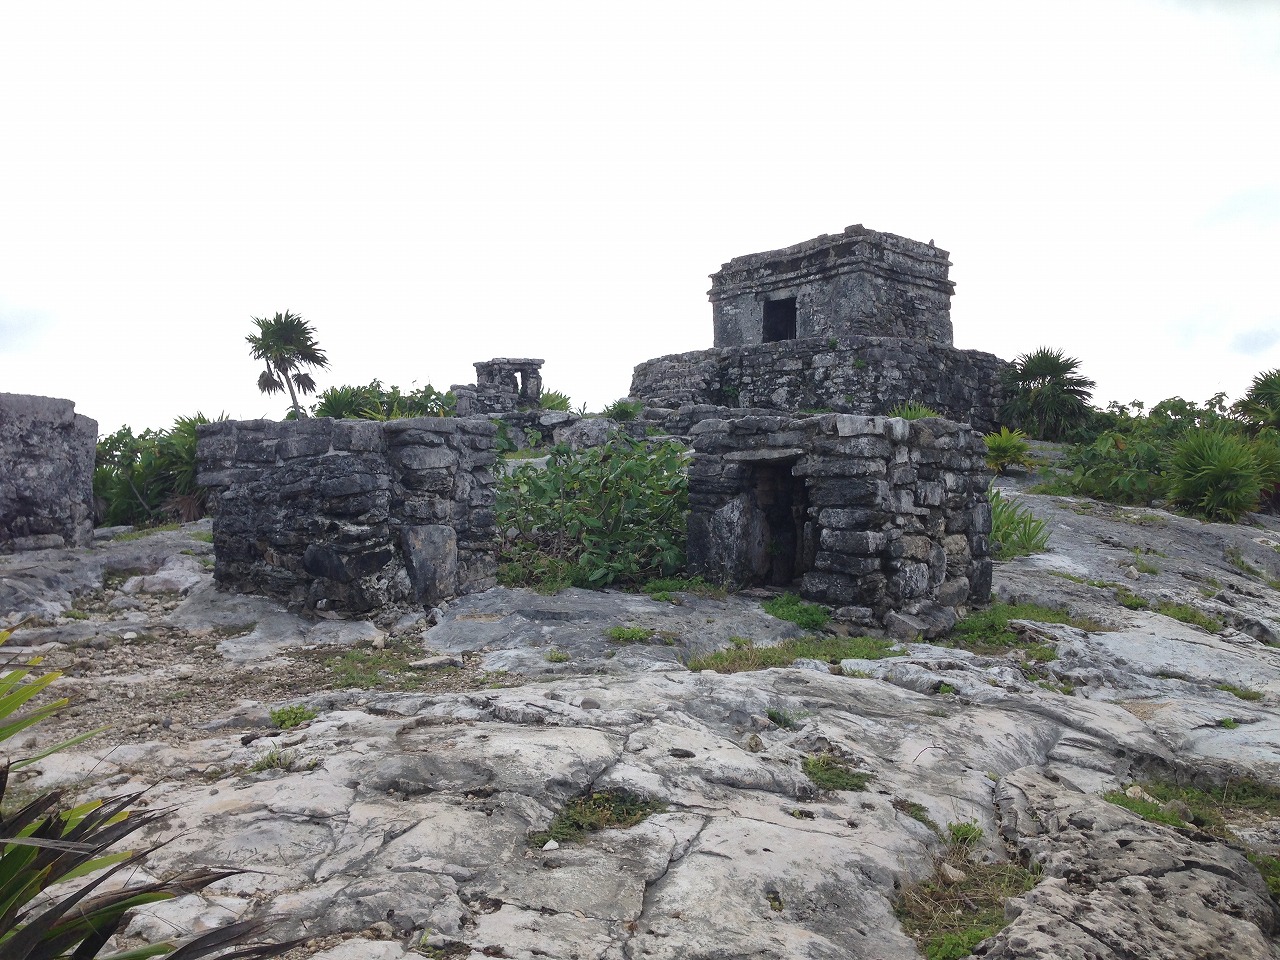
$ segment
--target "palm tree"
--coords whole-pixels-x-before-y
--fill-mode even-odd
[[[1031,353],[1018,357],[1004,377],[1006,401],[1001,414],[1004,420],[1042,440],[1061,440],[1071,428],[1084,424],[1090,413],[1089,401],[1096,381],[1075,374],[1081,361],[1066,356],[1062,351],[1043,347]]]
[[[1254,429],[1267,428],[1280,428],[1280,368],[1256,374],[1246,395],[1233,406],[1233,411],[1248,422]]]
[[[298,393],[308,394],[316,391],[316,384],[309,373],[301,371],[300,367],[328,367],[328,361],[323,351],[318,348],[313,328],[299,316],[286,311],[282,314],[278,312],[270,319],[252,318],[259,331],[245,338],[251,346],[253,359],[264,360],[266,368],[257,381],[261,392],[271,394],[288,390],[295,419],[305,417],[305,412],[298,401]]]

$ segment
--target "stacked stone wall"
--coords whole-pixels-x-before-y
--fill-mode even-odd
[[[803,597],[840,608],[843,616],[906,637],[939,635],[953,627],[959,609],[988,600],[991,586],[989,479],[983,441],[969,426],[938,418],[910,421],[895,418],[827,415],[801,419],[753,416],[732,420],[704,420],[691,429],[694,457],[690,468],[689,571],[739,585],[769,582],[770,573],[782,569],[797,580]],[[791,509],[795,530],[785,515]]]
[[[820,338],[704,350],[652,359],[635,367],[630,393],[653,407],[673,408],[687,403],[770,409],[789,412],[821,409],[865,415],[883,415],[902,402],[921,403],[956,421],[969,423],[984,433],[997,429],[1003,397],[1001,377],[1008,364],[992,354],[954,348],[937,343],[888,337]]]
[[[0,552],[87,545],[92,541],[94,508],[92,483],[95,461],[97,421],[75,414],[73,401],[46,397],[0,393]]]
[[[200,427],[198,482],[209,487],[216,563],[214,575],[220,583],[241,591],[266,594],[309,609],[361,613],[403,601],[431,605],[450,596],[486,589],[494,585],[496,532],[493,505],[494,424],[479,418],[422,418],[381,422],[321,418],[298,421],[225,421]]]

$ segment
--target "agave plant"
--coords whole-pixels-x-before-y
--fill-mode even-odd
[[[187,871],[175,877],[138,885],[111,886],[112,879],[140,863],[153,848],[137,851],[113,849],[128,837],[157,823],[169,811],[132,809],[140,793],[72,806],[62,790],[45,791],[13,811],[4,806],[11,772],[101,732],[93,729],[24,759],[0,762],[0,957],[4,960],[133,960],[161,956],[177,960],[196,960],[236,948],[228,957],[269,958],[291,949],[297,943],[247,944],[265,931],[266,921],[237,921],[179,944],[166,942],[104,953],[109,940],[122,930],[131,909],[196,891],[241,871],[203,868]],[[58,672],[37,673],[38,659],[21,664],[11,661],[0,668],[0,744],[67,706],[66,698],[30,706],[59,676]],[[10,637],[12,630],[0,630],[0,645]],[[92,877],[81,885],[65,883]]]
[[[986,435],[984,439],[988,450],[986,460],[989,467],[1002,475],[1006,473],[1009,467],[1031,467],[1030,447],[1025,434],[1020,430],[1011,431],[1002,425],[999,432]]]
[[[1005,421],[1042,440],[1062,440],[1070,430],[1084,424],[1090,416],[1089,402],[1096,382],[1075,373],[1081,363],[1078,359],[1067,357],[1062,351],[1042,347],[1031,353],[1018,357],[1003,379],[1007,397],[1001,416]]]

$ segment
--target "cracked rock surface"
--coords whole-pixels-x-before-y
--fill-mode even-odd
[[[1268,581],[1280,576],[1275,529],[1201,524],[1165,513],[1011,493],[1051,523],[1051,552],[997,567],[997,595],[1067,608],[1091,627],[1022,623],[1019,628],[1058,654],[1033,672],[1014,654],[993,657],[930,644],[904,644],[900,656],[722,675],[688,670],[684,662],[744,637],[765,646],[800,632],[762,612],[757,598],[678,595],[676,604],[627,593],[489,591],[432,611],[397,611],[378,623],[302,620],[267,600],[221,593],[210,583],[201,524],[132,541],[0,558],[0,616],[35,615],[8,644],[68,673],[57,685],[73,706],[16,746],[22,753],[107,721],[111,731],[27,769],[18,790],[65,784],[97,796],[151,786],[145,801],[173,812],[149,840],[169,840],[145,861],[149,877],[196,865],[230,865],[246,872],[135,916],[125,937],[129,945],[270,913],[276,936],[308,938],[293,958],[401,960],[407,956],[535,958],[918,958],[921,952],[893,915],[897,891],[932,875],[949,823],[975,822],[983,835],[972,857],[1038,864],[1038,883],[1007,906],[1008,926],[976,949],[987,958],[1280,958],[1280,913],[1243,851],[1200,833],[1146,822],[1101,795],[1147,777],[1280,780],[1280,597]],[[599,790],[643,795],[662,807],[634,826],[551,843],[533,839],[569,801]],[[822,755],[870,777],[863,791],[821,789],[804,773],[804,760]],[[1280,825],[1264,817],[1234,827],[1256,853],[1280,853]],[[1159,613],[1161,603],[1188,605],[1222,624],[1215,633]],[[268,711],[283,704],[308,706],[316,718],[280,731]],[[605,634],[612,625],[653,630],[649,642],[620,645]],[[374,664],[356,684],[352,657]],[[1121,605],[1124,596],[1143,597],[1145,610]],[[1246,702],[1224,685],[1262,694]]]

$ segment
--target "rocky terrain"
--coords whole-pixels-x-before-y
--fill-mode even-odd
[[[768,647],[806,632],[763,612],[759,597],[567,591],[552,597],[499,588],[428,611],[400,610],[378,622],[299,619],[268,600],[219,592],[211,581],[208,525],[0,558],[0,617],[17,627],[7,651],[64,671],[55,688],[71,706],[6,746],[19,756],[100,724],[105,731],[24,771],[18,792],[69,784],[93,796],[147,788],[146,803],[172,809],[146,870],[161,876],[195,863],[239,867],[244,873],[135,917],[126,938],[147,941],[252,915],[275,915],[275,935],[306,940],[291,956],[342,960],[426,957],[675,958],[918,958],[922,947],[895,918],[895,904],[929,878],[963,887],[967,875],[1007,863],[1031,867],[1029,890],[1009,900],[1006,927],[976,949],[986,958],[1280,958],[1280,911],[1247,855],[1280,854],[1280,818],[1266,808],[1230,813],[1230,843],[1191,823],[1157,824],[1103,798],[1116,789],[1142,800],[1150,782],[1188,783],[1212,792],[1234,783],[1280,784],[1280,525],[1261,517],[1253,527],[1203,524],[1164,512],[1010,492],[1051,525],[1050,551],[996,566],[996,597],[1069,611],[1072,623],[1017,622],[1019,644],[990,650],[906,642],[879,659],[799,660],[788,667],[723,674],[684,665],[715,650]],[[556,831],[557,813],[591,795],[630,801],[640,822],[575,838]],[[270,717],[282,705],[315,718],[283,730]]]

